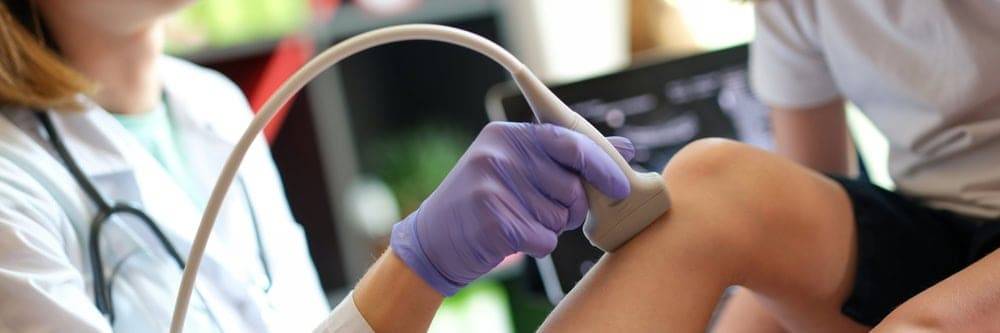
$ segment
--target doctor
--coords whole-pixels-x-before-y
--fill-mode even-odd
[[[167,328],[183,264],[208,193],[225,157],[251,117],[250,110],[239,90],[222,75],[161,54],[163,18],[188,3],[182,0],[4,0],[0,5],[0,300],[0,331],[163,331]],[[432,305],[495,266],[504,256],[520,251],[539,256],[552,251],[558,233],[581,224],[587,209],[579,175],[612,197],[624,197],[630,190],[622,172],[591,140],[555,126],[501,123],[487,127],[441,186],[416,212],[394,228],[392,247],[333,315],[320,289],[302,232],[286,206],[279,178],[263,141],[250,150],[224,207],[207,250],[187,323],[189,331],[255,332],[260,331],[303,332],[316,328],[337,330],[371,325],[380,330],[425,329],[434,308],[411,315],[422,318],[403,322],[384,315],[398,312],[408,301],[384,302],[409,285],[407,300]],[[628,155],[630,145],[619,137],[613,143]],[[415,326],[384,326],[396,322]]]

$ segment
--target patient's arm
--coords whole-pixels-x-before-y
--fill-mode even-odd
[[[563,332],[597,331],[656,332],[704,332],[719,296],[728,285],[742,285],[760,295],[765,306],[791,331],[812,331],[851,332],[865,329],[841,314],[839,309],[851,287],[855,256],[854,233],[850,203],[840,187],[820,174],[773,154],[734,142],[716,139],[695,142],[678,153],[663,172],[673,203],[671,210],[613,254],[607,254],[557,307],[540,330]]]
[[[435,313],[442,302],[443,296],[432,288],[389,249],[385,252],[360,281],[354,291],[354,301],[359,311],[375,332],[423,332],[427,330]]]

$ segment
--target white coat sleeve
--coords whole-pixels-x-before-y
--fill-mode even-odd
[[[97,309],[88,293],[84,278],[66,249],[80,245],[75,239],[68,239],[63,235],[74,235],[67,217],[44,188],[26,172],[15,166],[9,160],[0,158],[0,332],[111,332],[111,327]]]
[[[314,331],[314,333],[374,333],[374,331],[363,317],[357,308],[353,300],[353,291],[342,300],[330,314]]]

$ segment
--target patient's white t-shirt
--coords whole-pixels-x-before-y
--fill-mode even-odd
[[[931,206],[980,217],[1000,217],[1000,0],[763,0],[756,2],[757,36],[751,47],[751,79],[757,96],[770,106],[790,108],[816,106],[841,96],[856,104],[888,138],[890,145],[889,169],[899,191],[923,200]]]

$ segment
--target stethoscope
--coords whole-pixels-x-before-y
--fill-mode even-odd
[[[140,208],[126,202],[111,202],[105,198],[83,172],[67,148],[61,136],[53,124],[50,116],[47,112],[37,111],[34,113],[44,129],[55,151],[75,180],[98,209],[97,213],[90,224],[88,245],[96,307],[110,322],[114,323],[114,307],[111,296],[111,290],[104,273],[104,265],[100,249],[99,240],[103,226],[113,217],[117,214],[128,215],[135,217],[150,230],[158,241],[181,270],[185,268],[185,263],[177,249],[172,245],[163,232],[156,224],[153,219]],[[256,212],[251,202],[247,188],[242,178],[238,178],[244,199],[247,204],[254,229],[259,259],[267,280],[264,284],[263,288],[265,292],[269,291],[273,282],[269,262],[265,253],[259,224]]]

